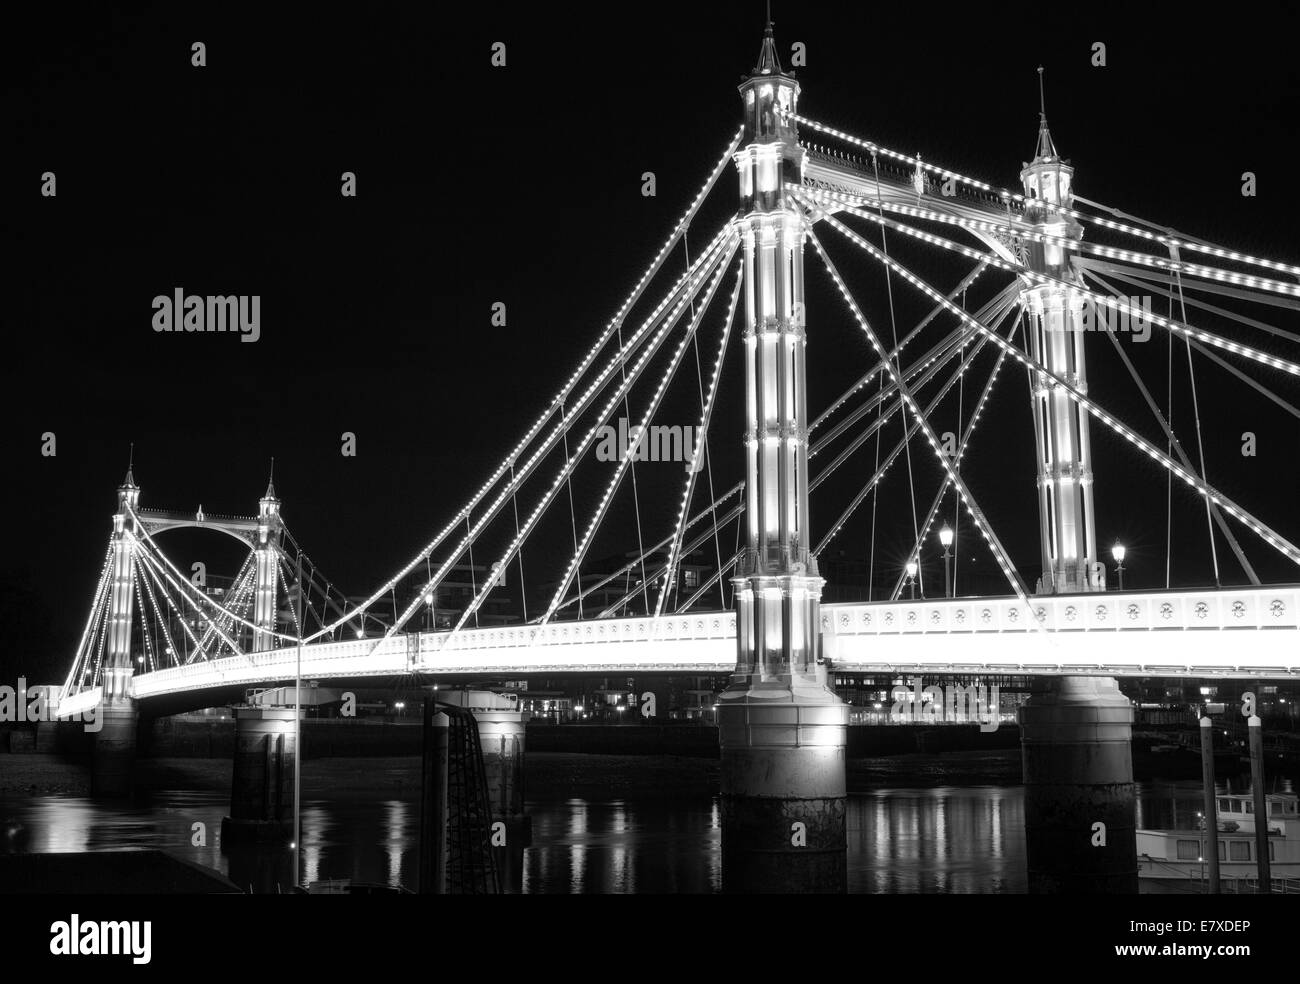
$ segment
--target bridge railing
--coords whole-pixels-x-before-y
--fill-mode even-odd
[[[822,611],[823,649],[836,669],[863,670],[885,667],[928,667],[934,670],[992,670],[1017,673],[1109,673],[1126,675],[1289,676],[1300,673],[1300,585],[1187,591],[1109,592],[1030,598],[1030,612],[1014,598],[981,598],[828,605]]]
[[[822,609],[823,651],[837,670],[919,667],[1034,673],[1091,672],[1186,675],[1285,676],[1300,674],[1300,585],[1212,590],[1095,593],[1032,598],[1029,612],[1013,597],[926,600],[826,605]],[[340,678],[428,673],[489,673],[589,671],[726,672],[734,666],[735,613],[710,612],[652,617],[603,619],[396,635],[389,640],[362,639],[303,646],[303,676]],[[135,675],[133,696],[148,697],[174,692],[292,679],[299,653],[290,647]]]
[[[1030,598],[1033,618],[1051,632],[1095,632],[1187,630],[1300,629],[1300,586],[1127,593],[1105,592]],[[822,611],[822,629],[841,634],[1026,633],[1038,628],[1023,606],[1014,596],[826,605]]]
[[[186,690],[293,678],[300,657],[296,646],[282,648],[169,668],[134,676],[133,695],[138,698]],[[403,672],[406,651],[405,637],[398,636],[385,642],[376,650],[376,639],[318,643],[302,647],[301,658],[304,676],[361,676]]]
[[[609,619],[556,623],[544,626],[506,626],[447,632],[401,634],[382,641],[367,639],[309,644],[302,649],[301,665],[303,676],[336,678],[395,675],[417,672],[509,672],[550,669],[594,670],[599,668],[725,672],[734,664],[735,615],[731,611],[630,619]],[[143,698],[177,692],[282,680],[294,677],[300,660],[296,647],[289,647],[160,670],[133,677],[133,696]]]
[[[735,639],[735,612],[716,612],[652,617],[555,622],[544,625],[519,625],[465,630],[455,633],[426,633],[421,636],[421,651],[438,651],[584,645],[615,643],[647,643],[707,639]]]

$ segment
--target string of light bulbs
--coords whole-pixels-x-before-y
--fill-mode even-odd
[[[1219,491],[1188,472],[1058,375],[1017,347],[993,333],[989,329],[949,302],[945,302],[961,318],[982,333],[990,335],[992,340],[1023,365],[1036,371],[1050,380],[1093,417],[1102,421],[1112,430],[1139,448],[1200,494],[1210,496],[1212,502],[1222,507],[1265,541],[1293,562],[1300,564],[1300,549]],[[874,247],[833,217],[825,216],[827,222],[879,262],[889,262],[900,275],[918,289],[935,299],[942,297],[937,290],[895,261],[883,257]]]
[[[1121,222],[1067,208],[1057,208],[1058,212],[1076,219],[1149,241],[1175,246],[1179,249],[1202,253],[1231,261],[1300,276],[1300,266],[1284,263],[1246,254],[1209,243],[1201,243],[1165,234],[1158,234]],[[944,179],[951,179],[976,189],[1022,205],[1039,200],[1027,198],[1023,193],[1004,188],[996,188],[988,183],[898,152],[797,114],[782,114],[800,125],[805,125],[872,153],[888,157],[933,173]]]
[[[699,421],[696,427],[695,455],[697,459],[706,453],[705,444],[724,357],[733,325],[743,282],[744,267],[743,260],[737,264],[736,281],[730,297],[722,334]],[[700,470],[696,461],[692,461],[687,477],[674,526],[667,569],[655,606],[655,617],[660,616],[668,593],[675,580],[680,558],[681,541],[685,534],[690,502],[693,496],[697,477]]]
[[[540,624],[547,624],[561,601],[575,572],[585,556],[590,544],[626,469],[634,459],[640,442],[629,441],[601,498],[584,533],[577,552],[571,560]],[[642,434],[657,411],[668,386],[675,374],[685,353],[716,293],[736,248],[734,243],[732,248],[717,266],[705,293],[703,302],[691,320],[657,386],[640,422],[638,434]]]
[[[995,559],[1015,591],[1021,604],[1029,614],[1036,627],[1046,638],[1051,637],[1035,616],[1028,598],[1028,593],[1004,548],[971,495],[965,482],[953,469],[930,425],[920,413],[909,390],[888,364],[885,369],[897,383],[901,397],[921,425],[922,432],[937,460],[953,482],[978,530],[994,550]],[[884,348],[866,320],[815,233],[810,233],[810,237],[818,253],[853,315],[880,358],[884,357]],[[890,258],[891,269],[901,270],[900,266]],[[986,329],[988,335],[1001,340],[997,334]],[[834,219],[827,216],[828,222],[837,223]]]
[[[855,216],[973,259],[986,259],[993,265],[1041,285],[1062,287],[1113,310],[1124,311],[1131,310],[1131,305],[1077,283],[1032,270],[1023,264],[1008,262],[995,254],[982,252],[947,239],[842,203],[839,209]],[[1182,322],[1144,311],[1142,315],[1143,319],[1174,333],[1195,339],[1295,376],[1300,376],[1300,364],[1274,356],[1248,345],[1230,340]]]

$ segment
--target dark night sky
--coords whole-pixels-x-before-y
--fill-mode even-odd
[[[12,297],[3,372],[9,533],[1,556],[9,673],[61,677],[92,594],[130,441],[145,505],[251,513],[273,454],[286,517],[310,555],[351,593],[364,593],[408,559],[513,444],[629,289],[739,124],[738,81],[758,53],[762,3],[660,3],[593,14],[586,6],[478,4],[470,14],[355,5],[285,14],[223,6],[135,5],[127,12],[57,8],[9,28],[4,59],[11,81],[4,167]],[[1296,195],[1290,145],[1296,121],[1295,14],[1187,15],[1188,7],[1089,6],[1058,18],[1017,5],[777,4],[777,34],[783,58],[797,39],[808,45],[801,108],[809,116],[996,183],[1012,185],[1037,133],[1036,65],[1046,64],[1049,120],[1082,195],[1236,248],[1296,263]],[[1297,423],[1202,363],[1201,406],[1210,479],[1296,540]],[[1037,534],[1024,374],[1010,380],[970,477],[1018,564],[1037,567]],[[1164,478],[1093,426],[1100,542],[1122,536],[1132,548],[1131,584],[1164,583]],[[151,298],[181,285],[195,293],[261,294],[263,339],[252,346],[227,335],[159,335],[150,330]],[[842,323],[818,333],[833,309],[824,274],[809,260],[811,390],[825,401],[847,367],[865,369],[865,348]],[[1102,357],[1093,367],[1093,393],[1153,435],[1131,386]],[[1209,578],[1203,521],[1185,498],[1174,522],[1188,536],[1180,577],[1189,584]],[[716,433],[713,451],[738,475],[739,416]],[[854,287],[876,320],[888,317],[876,271]],[[1295,581],[1294,567],[1248,544],[1263,576]],[[730,171],[716,194],[715,226],[736,203]],[[951,263],[925,268],[939,286],[954,284],[966,268]],[[1295,402],[1296,386],[1259,368],[1250,372]],[[339,172],[357,172],[359,197],[339,197]],[[58,198],[38,197],[41,171],[57,172]],[[1259,457],[1239,456],[1243,430],[1259,433]],[[489,306],[508,303],[508,329],[490,328]],[[207,43],[208,68],[190,67],[190,42]],[[490,44],[508,43],[508,68],[490,67]],[[1240,174],[1258,173],[1259,197],[1240,196]],[[358,457],[339,455],[340,432],[357,433]],[[1108,66],[1089,66],[1091,42],[1108,44]],[[656,172],[658,197],[640,196],[640,175]],[[39,455],[43,431],[57,433],[57,457]],[[1300,330],[1295,311],[1255,314]],[[1241,581],[1240,569],[1225,560],[1225,580]],[[885,554],[905,537],[881,534]],[[862,536],[835,547],[862,553]]]

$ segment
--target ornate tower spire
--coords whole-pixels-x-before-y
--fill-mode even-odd
[[[133,476],[133,455],[134,445],[132,442],[129,447],[129,454],[128,469],[122,484],[121,488],[135,488],[136,486]]]
[[[775,46],[773,24],[769,16],[758,60],[752,75],[778,75],[783,74]]]
[[[138,505],[140,490],[134,479],[133,472],[133,451],[134,447],[133,442],[130,446],[128,468],[122,483],[118,489],[118,515],[125,515],[127,507],[134,509]]]
[[[273,634],[277,627],[278,609],[277,605],[280,546],[283,526],[280,514],[280,500],[276,497],[273,482],[273,458],[266,493],[259,501],[258,526],[254,544],[255,564],[254,604],[253,621],[257,627],[253,637],[253,651],[263,651],[274,648],[276,641]]]
[[[1037,450],[1042,563],[1038,592],[1048,594],[1082,592],[1104,588],[1104,575],[1097,564],[1088,414],[1048,377],[1040,374],[1035,379],[1033,398]],[[1020,174],[1026,199],[1024,218],[1042,238],[1024,241],[1028,269],[1072,284],[1081,282],[1063,242],[1082,237],[1082,227],[1071,217],[1073,168],[1059,156],[1047,126],[1042,71],[1039,67],[1040,121],[1035,158],[1024,165]],[[1021,297],[1030,316],[1030,352],[1037,361],[1085,393],[1087,389],[1084,296],[1070,287],[1026,281]]]
[[[1059,158],[1049,131],[1045,109],[1044,72],[1043,66],[1039,66],[1038,71],[1040,95],[1040,124],[1035,156],[1035,163],[1055,160]]]

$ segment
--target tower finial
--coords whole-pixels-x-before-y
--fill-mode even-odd
[[[270,459],[270,467],[267,491],[264,498],[275,498],[275,494],[273,482],[274,472],[274,455]]]
[[[1035,155],[1035,159],[1053,158],[1057,156],[1055,147],[1049,132],[1045,109],[1044,66],[1040,65],[1037,70],[1038,74],[1040,97],[1040,124],[1038,140]]]
[[[123,487],[134,487],[135,483],[133,477],[133,458],[134,446],[133,442],[129,444],[128,470],[123,483]]]
[[[758,75],[782,74],[782,68],[776,51],[774,37],[774,27],[771,17],[770,0],[768,0],[768,17],[758,63],[753,74]]]

